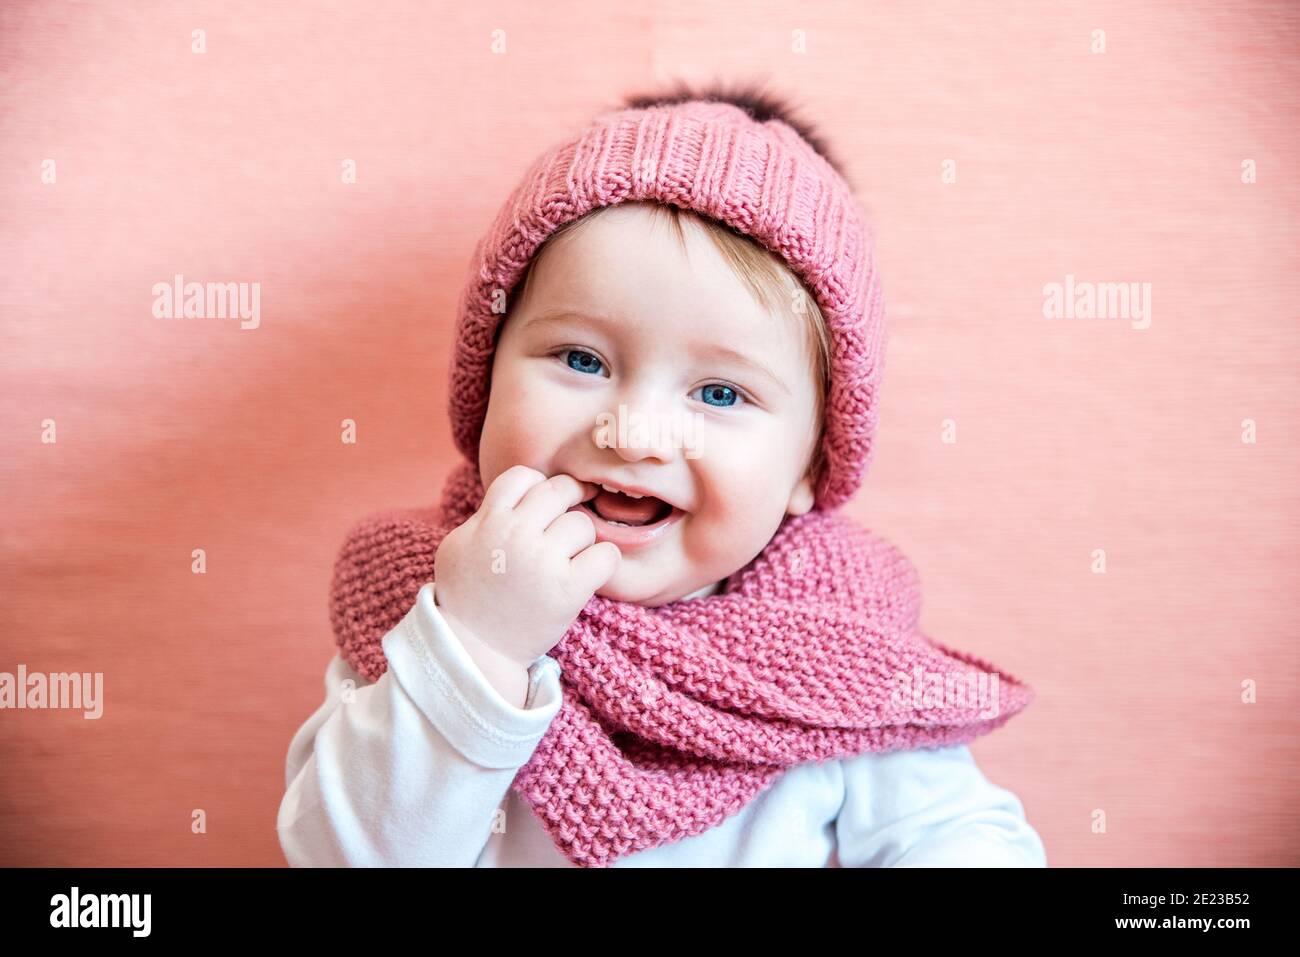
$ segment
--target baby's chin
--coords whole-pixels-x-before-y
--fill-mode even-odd
[[[656,592],[648,592],[643,588],[628,586],[618,586],[612,581],[596,591],[597,596],[616,601],[635,603],[648,607],[654,607],[675,600],[671,595],[666,597]]]
[[[609,581],[594,593],[598,596],[612,600],[635,603],[648,607],[654,607],[675,601],[702,588],[703,584],[698,585],[654,582],[647,582],[637,569],[629,567],[629,563],[626,558]]]

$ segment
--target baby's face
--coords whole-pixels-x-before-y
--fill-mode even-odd
[[[725,578],[752,560],[770,540],[785,515],[809,511],[814,491],[806,473],[818,428],[812,361],[802,318],[793,314],[775,315],[758,302],[699,225],[682,217],[689,253],[683,251],[669,222],[637,202],[617,206],[549,245],[535,264],[527,296],[512,305],[494,355],[489,403],[480,445],[480,471],[485,487],[514,464],[647,492],[675,506],[674,517],[654,535],[612,527],[593,514],[598,539],[618,543],[623,557],[613,577],[596,594],[651,606],[673,601]],[[629,535],[647,540],[628,544]]]

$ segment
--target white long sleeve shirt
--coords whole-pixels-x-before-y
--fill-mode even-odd
[[[287,755],[286,790],[276,821],[280,843],[290,866],[401,866],[572,867],[510,784],[541,741],[561,703],[560,664],[543,655],[529,668],[529,689],[523,709],[506,701],[484,676],[436,608],[433,582],[422,587],[411,610],[381,641],[389,666],[377,682],[367,683],[336,653],[325,671],[326,700],[294,734]],[[740,811],[699,835],[618,858],[615,867],[1046,866],[1045,849],[1014,794],[987,781],[966,745],[853,757],[792,767]]]

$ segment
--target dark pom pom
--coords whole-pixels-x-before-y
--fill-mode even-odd
[[[630,94],[624,98],[624,107],[635,109],[674,105],[692,101],[725,102],[740,108],[758,123],[778,119],[790,126],[847,181],[847,175],[843,166],[834,155],[821,135],[811,123],[795,115],[794,109],[788,101],[777,94],[764,90],[755,82],[741,82],[729,88],[722,82],[715,82],[694,90],[685,81],[677,80],[669,91],[655,93]]]

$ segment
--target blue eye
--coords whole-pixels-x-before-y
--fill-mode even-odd
[[[566,350],[567,363],[569,367],[581,372],[599,372],[602,362],[595,356],[590,353],[579,350]]]
[[[720,407],[732,407],[740,396],[738,392],[730,387],[719,383],[714,383],[702,388],[705,403]],[[710,401],[710,399],[719,400],[716,402]]]

